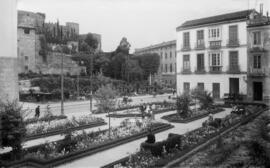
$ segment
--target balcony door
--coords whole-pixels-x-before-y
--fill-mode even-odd
[[[213,94],[213,98],[216,99],[220,99],[220,83],[213,83],[212,94]]]
[[[204,54],[197,54],[197,71],[203,71],[204,69]]]
[[[238,26],[236,25],[231,25],[233,26],[229,26],[229,43],[233,44],[237,42],[238,36]]]

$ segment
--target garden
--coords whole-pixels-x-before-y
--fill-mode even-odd
[[[183,123],[185,123],[200,119],[204,117],[205,117],[211,113],[212,114],[218,113],[225,110],[221,108],[214,105],[214,103],[213,98],[212,98],[210,93],[206,91],[203,91],[194,89],[194,90],[191,95],[187,94],[184,94],[176,98],[176,107],[177,113],[172,114],[163,116],[162,119],[164,119],[170,122]],[[192,104],[195,108],[191,109]]]
[[[94,132],[87,133],[83,131],[83,134],[68,132],[63,140],[61,140],[27,148],[21,150],[20,155],[17,154],[15,157],[13,152],[6,153],[0,155],[3,161],[2,165],[3,164],[7,166],[17,165],[20,163],[26,163],[30,161],[40,165],[46,166],[59,165],[57,164],[68,162],[79,157],[88,156],[97,152],[125,143],[141,138],[147,135],[147,129],[150,128],[156,133],[168,129],[172,128],[172,125],[147,120],[143,121],[137,120],[132,120],[126,119],[117,127],[113,127],[107,130],[103,130]]]
[[[203,145],[211,142],[221,135],[228,133],[232,130],[242,125],[246,124],[251,120],[255,118],[265,110],[263,107],[251,106],[246,106],[246,113],[242,115],[232,113],[228,115],[223,118],[217,118],[211,121],[205,123],[199,128],[181,135],[175,135],[169,134],[167,139],[162,141],[156,142],[153,144],[145,145],[141,144],[141,150],[129,156],[104,166],[105,167],[144,167],[142,168],[151,167],[164,167],[162,166],[171,167],[177,167],[180,165],[170,165],[169,163],[175,160],[183,157],[187,157],[194,153],[191,152]],[[198,160],[195,156],[193,160]],[[223,155],[221,152],[219,156]],[[190,161],[191,164],[194,161]],[[200,166],[194,166],[197,167],[202,167]],[[185,167],[185,165],[182,166]]]
[[[270,167],[270,149],[269,147],[270,143],[269,139],[270,125],[270,117],[269,112],[265,112],[253,121],[245,125],[240,126],[240,127],[224,136],[220,137],[216,142],[205,148],[191,157],[181,163],[178,164],[177,167]]]
[[[59,119],[55,120],[44,120],[46,121],[39,120],[36,122],[29,123],[25,124],[26,131],[26,135],[25,140],[30,140],[38,138],[43,138],[43,137],[55,135],[64,133],[68,131],[72,131],[90,128],[103,125],[107,125],[106,124],[102,118],[100,118],[94,117],[90,115],[86,115],[84,116],[77,117],[77,118],[73,117],[71,118],[72,119],[56,117]]]

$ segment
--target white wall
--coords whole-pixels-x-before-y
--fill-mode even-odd
[[[246,94],[246,83],[242,80],[245,78],[246,80],[246,74],[238,74],[236,75],[226,74],[229,64],[229,51],[238,51],[238,59],[241,72],[247,73],[247,38],[246,21],[242,21],[240,22],[236,22],[218,25],[196,28],[186,30],[178,31],[177,34],[177,80],[177,87],[178,93],[183,92],[183,82],[190,82],[190,88],[196,87],[198,82],[202,82],[205,83],[205,89],[211,91],[212,91],[212,83],[220,83],[221,91],[221,96],[229,92],[229,78],[234,76],[239,77],[240,84],[239,89],[240,92]],[[206,73],[209,71],[209,51],[220,51],[221,53],[222,71],[224,72],[221,74],[208,74],[210,73],[202,74],[198,75],[193,73],[195,71],[197,64],[197,54],[202,53],[204,54],[204,60]],[[208,29],[212,27],[221,27],[221,35],[222,45],[221,49],[217,50],[213,50],[209,49]],[[235,48],[227,48],[227,44],[229,37],[229,25],[238,25],[238,37],[240,46]],[[197,38],[197,30],[204,30],[205,50],[195,50]],[[190,66],[192,74],[181,74],[183,63],[183,55],[190,55]],[[182,47],[183,39],[183,32],[189,32],[190,36],[190,43],[191,51],[181,51]]]

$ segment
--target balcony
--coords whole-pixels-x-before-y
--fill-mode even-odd
[[[260,44],[256,45],[252,44],[249,50],[249,52],[254,53],[258,53],[259,51],[259,53],[263,52],[267,52],[266,51],[263,44]]]
[[[240,46],[239,41],[238,39],[229,39],[227,42],[227,47],[233,47],[231,48],[238,47]]]
[[[250,67],[248,70],[248,76],[259,77],[265,77],[267,75],[266,68],[256,68]]]
[[[193,73],[198,74],[205,74],[206,72],[204,67],[196,67],[195,70],[195,72]]]
[[[215,74],[219,74],[222,73],[222,66],[210,66],[209,69],[209,73]]]
[[[241,73],[240,66],[238,65],[231,65],[227,67],[227,73],[230,74],[240,74]]]
[[[204,50],[205,49],[205,45],[204,41],[197,41],[195,44],[195,49],[198,50]]]
[[[209,48],[211,49],[215,49],[213,50],[217,49],[220,49],[221,47],[221,41],[220,40],[218,41],[210,41],[209,44]]]
[[[186,46],[184,44],[181,48],[181,51],[190,51],[191,49],[190,45]]]
[[[192,73],[190,68],[182,68],[181,73],[182,74],[191,74]]]

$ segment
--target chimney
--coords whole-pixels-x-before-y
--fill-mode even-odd
[[[260,7],[260,13],[262,17],[263,14],[263,4],[261,2]]]

